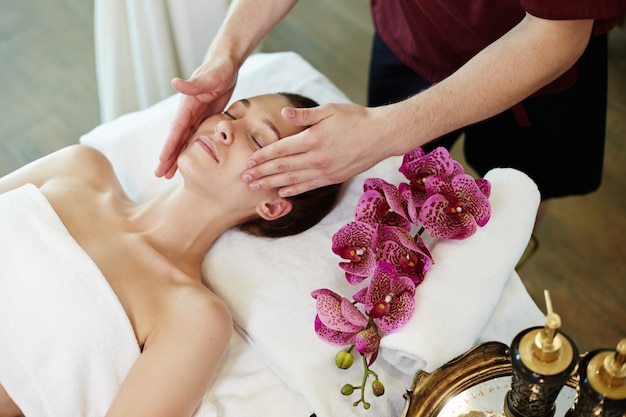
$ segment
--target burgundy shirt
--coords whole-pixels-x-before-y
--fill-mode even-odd
[[[626,0],[371,0],[372,14],[377,31],[390,49],[407,65],[427,80],[433,83],[440,81],[452,73],[480,51],[507,32],[523,19],[526,12],[541,18],[558,20],[591,18],[595,20],[593,35],[607,32],[617,24],[621,16],[626,15]],[[541,91],[545,92],[561,90],[572,84],[576,77],[576,67],[572,69]]]

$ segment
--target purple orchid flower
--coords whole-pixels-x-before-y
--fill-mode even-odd
[[[400,195],[397,187],[379,178],[369,178],[365,180],[363,187],[364,192],[358,202],[355,211],[355,220],[367,222],[371,224],[379,224],[400,227],[408,231],[411,227],[406,210],[406,202]]]
[[[375,323],[382,332],[386,334],[396,331],[407,323],[413,314],[415,307],[415,302],[414,298],[415,290],[415,285],[411,279],[397,274],[396,270],[392,265],[385,263],[380,263],[372,277],[369,287],[362,289],[354,295],[355,301],[364,304],[366,313]]]
[[[356,306],[347,299],[328,289],[317,289],[310,294],[316,299],[317,314],[315,320],[315,333],[323,340],[330,344],[337,345],[354,344],[357,351],[366,358],[370,365],[374,362],[377,356],[381,338],[374,327],[368,326],[369,320]]]
[[[485,225],[490,218],[491,210],[488,198],[490,190],[484,179],[478,182],[466,174],[459,174],[449,180],[438,177],[431,177],[426,185],[427,191],[430,195],[420,210],[419,219],[426,230],[432,237],[439,239],[464,239],[475,233],[477,226],[481,227]]]
[[[354,221],[345,225],[332,236],[332,251],[348,262],[340,262],[339,265],[345,272],[346,280],[352,284],[357,284],[361,282],[373,272],[376,266],[375,249],[375,245],[377,233],[377,227],[367,223],[359,221]]]
[[[426,274],[432,265],[433,261],[429,251],[421,236],[417,235],[414,239],[408,232],[399,228],[387,226],[383,226],[379,230],[377,241],[378,250],[376,256],[377,262],[385,262],[393,265],[400,274],[409,278],[417,285],[422,282]]]
[[[401,198],[406,202],[408,218],[414,223],[419,223],[419,211],[429,196],[426,190],[426,184],[431,176],[436,176],[446,178],[464,173],[464,169],[460,163],[452,158],[447,149],[443,147],[439,147],[427,154],[420,148],[415,149],[404,156],[402,164],[399,170],[409,181],[409,184],[403,183],[399,184],[398,188]]]
[[[462,165],[453,159],[445,148],[439,147],[427,155],[420,147],[405,155],[399,170],[409,182],[401,182],[397,187],[379,178],[369,178],[365,180],[362,194],[355,209],[354,221],[345,225],[332,237],[332,250],[346,261],[338,263],[350,284],[360,284],[369,277],[369,286],[361,285],[351,301],[327,289],[316,290],[311,294],[316,300],[315,330],[318,336],[330,344],[352,346],[336,356],[336,365],[343,369],[352,364],[353,358],[350,352],[354,349],[362,355],[365,362],[362,386],[346,385],[351,393],[355,389],[364,390],[368,375],[373,374],[368,367],[377,359],[381,338],[405,326],[414,314],[416,288],[423,280],[434,262],[427,246],[421,235],[426,230],[434,239],[465,239],[487,223],[491,214],[489,199],[492,184],[483,178],[475,179],[465,173]],[[375,396],[383,392],[375,388],[377,378],[372,385]],[[355,405],[364,401],[363,397]]]
[[[415,149],[405,155],[399,170],[410,182],[411,186],[419,190],[424,190],[428,178],[432,176],[446,177],[456,175],[464,172],[462,165],[453,159],[446,148],[442,147],[438,147],[427,154],[420,148]]]
[[[377,358],[379,345],[381,340],[381,337],[375,327],[368,327],[360,332],[353,338],[353,343],[355,344],[355,348],[361,355],[365,357],[368,363],[368,366],[371,366]]]
[[[359,332],[365,329],[368,323],[368,318],[355,306],[347,298],[343,297],[328,289],[319,289],[312,292],[312,297],[316,299],[316,303],[317,315],[315,321],[315,330],[317,335],[322,339],[331,344],[338,345],[342,345],[349,344],[351,339],[355,337]]]

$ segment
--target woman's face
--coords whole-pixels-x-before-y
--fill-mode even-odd
[[[202,180],[214,188],[218,183],[232,191],[231,187],[247,189],[240,177],[246,166],[247,159],[253,152],[282,138],[302,131],[302,127],[290,125],[280,116],[281,109],[291,105],[286,97],[276,94],[270,94],[237,101],[221,114],[214,115],[208,118],[201,124],[188,143],[179,160],[179,166],[184,175],[193,161],[194,171],[201,173]]]

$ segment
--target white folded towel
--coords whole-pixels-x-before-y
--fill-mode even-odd
[[[226,233],[216,242],[203,263],[203,271],[209,286],[224,299],[231,309],[235,321],[247,334],[250,340],[280,378],[290,387],[301,394],[311,411],[319,417],[328,417],[340,415],[369,416],[374,411],[377,416],[398,417],[404,406],[403,392],[410,387],[413,375],[402,374],[382,360],[373,366],[388,391],[383,397],[374,398],[369,391],[366,399],[372,403],[371,410],[351,406],[357,397],[346,398],[339,392],[344,383],[361,384],[362,368],[358,360],[350,370],[338,370],[334,363],[335,354],[342,348],[329,345],[318,338],[314,331],[315,301],[310,295],[312,291],[321,287],[329,287],[350,297],[356,289],[347,282],[338,264],[341,260],[331,251],[331,237],[339,228],[352,219],[356,202],[362,193],[362,185],[365,175],[380,177],[396,177],[400,159],[392,158],[381,163],[349,183],[342,192],[341,201],[323,221],[312,229],[298,235],[277,239],[258,238],[236,230]]]
[[[510,343],[514,335],[530,323],[534,326],[543,324],[542,315],[525,291],[518,287],[519,276],[513,274],[516,265],[528,243],[533,227],[540,199],[536,185],[528,176],[514,169],[493,169],[484,177],[490,181],[492,186],[490,199],[492,214],[488,223],[469,238],[459,241],[436,241],[431,249],[434,264],[428,272],[424,281],[417,289],[415,294],[416,306],[415,314],[405,327],[383,338],[381,344],[381,356],[401,370],[411,373],[416,369],[434,370],[450,359],[461,354],[474,345],[490,320],[507,285],[520,289],[513,298],[526,298],[525,307],[507,316],[506,326],[501,326],[501,330],[508,329],[515,332],[510,335],[494,334],[501,342]],[[502,305],[500,314],[511,310]]]
[[[303,394],[319,417],[365,412],[353,408],[350,401],[338,393],[345,382],[356,383],[360,370],[338,371],[334,365],[334,355],[340,348],[324,344],[313,332],[313,320],[316,313],[311,291],[324,286],[350,298],[356,288],[348,284],[337,264],[341,260],[331,252],[331,236],[351,219],[365,177],[379,177],[396,184],[404,178],[397,171],[401,159],[389,158],[349,183],[339,204],[320,225],[302,234],[280,239],[259,239],[234,230],[220,238],[205,260],[203,267],[209,285],[231,306],[235,320],[245,331],[280,377]],[[377,415],[398,415],[403,403],[399,398],[410,385],[414,373],[421,369],[432,370],[457,356],[480,341],[484,330],[489,328],[488,337],[508,343],[518,331],[530,326],[542,324],[542,316],[513,270],[530,236],[539,200],[537,186],[525,175],[513,169],[498,169],[490,172],[486,178],[492,182],[492,218],[488,224],[466,241],[438,241],[432,250],[435,263],[416,292],[416,313],[406,327],[382,339],[381,355],[373,367],[387,388],[388,401],[374,400]]]
[[[31,184],[0,196],[0,382],[26,416],[95,416],[104,416],[127,373],[139,355],[139,349],[130,323],[120,303],[98,268],[69,234],[63,224],[38,188]]]

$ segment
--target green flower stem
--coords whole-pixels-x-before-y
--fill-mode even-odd
[[[361,395],[359,400],[353,403],[354,407],[358,406],[359,403],[363,403],[364,409],[370,409],[370,404],[365,399],[365,389],[368,379],[371,374],[375,379],[379,379],[377,373],[369,369],[366,358],[362,355],[362,361],[364,369],[362,382],[361,386],[354,386],[354,389],[357,389],[361,391]]]
[[[378,327],[374,321],[370,316],[368,319],[368,323],[367,327],[369,328],[370,327],[374,328],[378,333]]]

